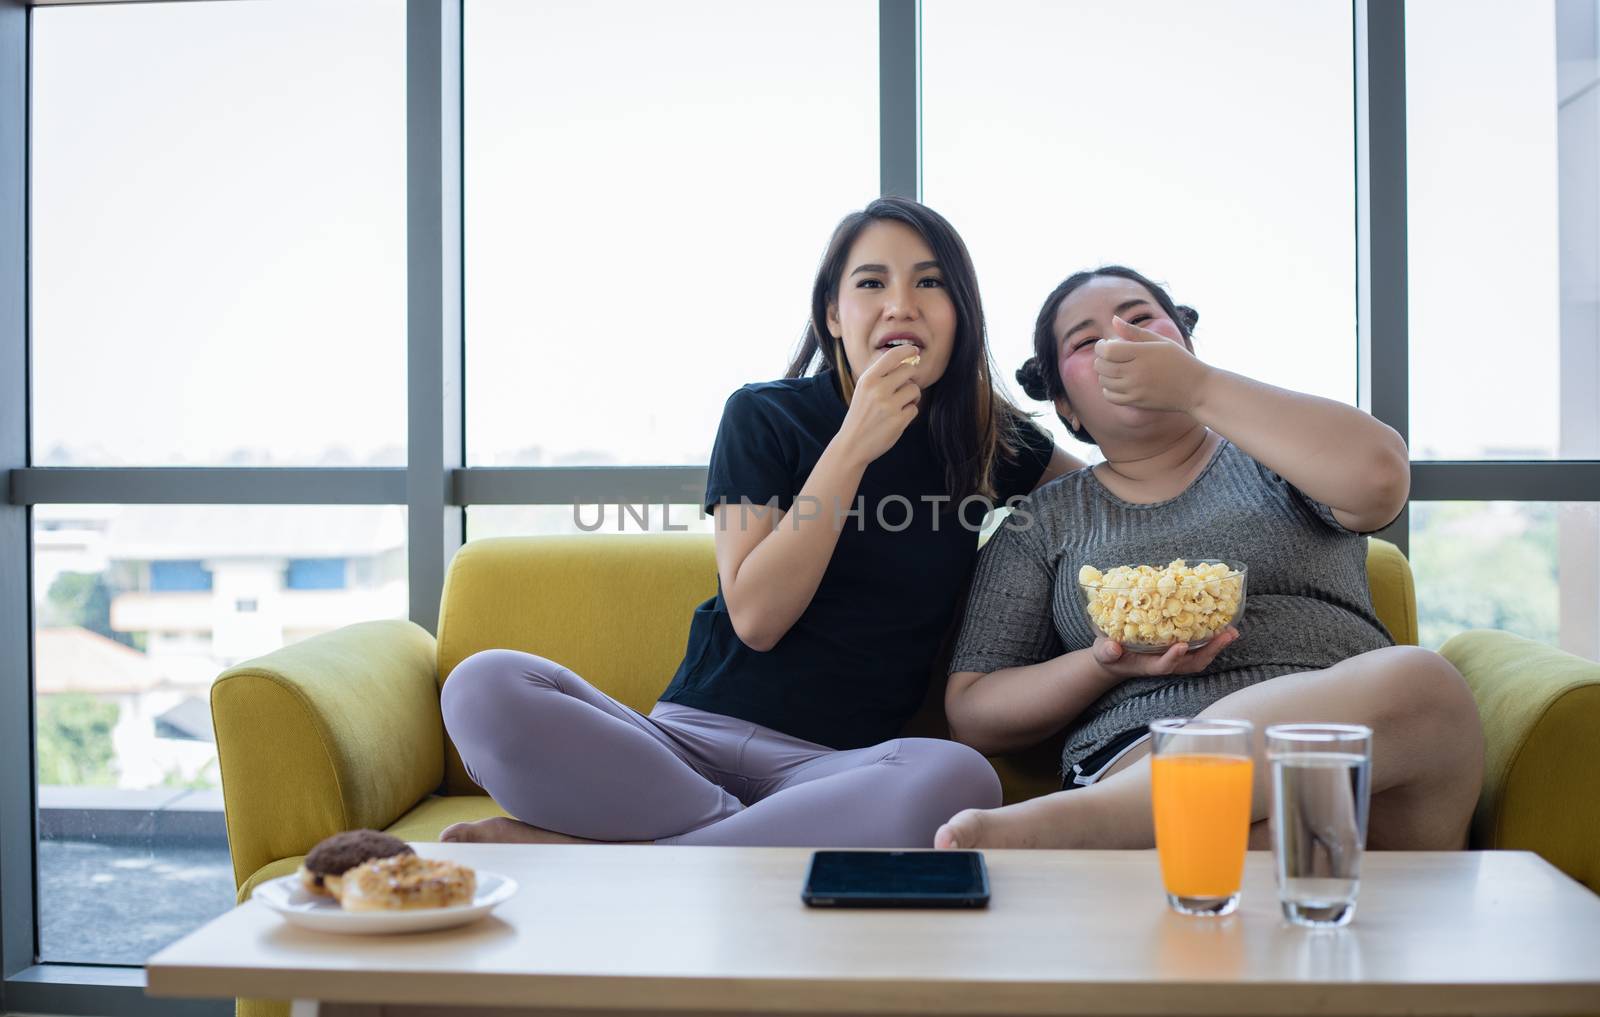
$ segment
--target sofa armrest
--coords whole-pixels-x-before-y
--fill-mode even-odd
[[[1476,698],[1484,728],[1486,747],[1484,788],[1473,821],[1471,841],[1476,849],[1530,849],[1592,889],[1600,891],[1600,665],[1551,647],[1499,631],[1473,631],[1454,636],[1440,651],[1462,673]]]
[[[237,886],[271,861],[305,853],[325,836],[350,828],[385,828],[440,785],[443,777],[444,737],[436,678],[435,640],[426,630],[406,620],[358,623],[286,647],[227,670],[212,685],[211,698],[232,863]]]

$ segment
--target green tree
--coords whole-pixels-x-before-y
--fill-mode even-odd
[[[119,716],[119,707],[83,693],[40,695],[37,710],[37,746],[39,783],[49,785],[109,785],[115,783],[114,749],[111,737]]]
[[[1491,517],[1482,503],[1424,503],[1412,505],[1411,559],[1415,574],[1419,621],[1420,645],[1436,649],[1451,636],[1468,629],[1498,629],[1554,645],[1558,641],[1559,609],[1556,506],[1545,502],[1518,505],[1519,526]]]
[[[134,642],[128,634],[113,631],[110,622],[112,591],[101,573],[64,572],[53,581],[47,593],[48,612],[47,619],[51,625],[78,626],[131,646]]]
[[[207,761],[193,777],[185,778],[177,767],[167,769],[163,774],[162,787],[209,790],[221,788],[217,759],[212,759]]]

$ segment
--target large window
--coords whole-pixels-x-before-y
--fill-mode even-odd
[[[1406,6],[1410,432],[1412,459],[1478,462],[1600,459],[1600,184],[1600,99],[1595,0],[1529,3],[1510,0],[1410,0]],[[1410,531],[1424,639],[1469,627],[1504,628],[1594,658],[1600,651],[1600,521],[1589,503],[1448,502],[1414,505]],[[1516,570],[1515,593],[1485,570],[1488,561]],[[1517,497],[1509,487],[1487,497]]]
[[[38,9],[32,13],[31,294],[34,381],[32,462],[36,465],[398,465],[405,455],[405,100],[403,0],[275,0],[269,3],[161,3]]]
[[[1346,0],[1256,1],[1220,4],[1167,0],[1064,4],[1038,0],[1000,5],[924,0],[925,197],[964,233],[979,271],[995,360],[1007,381],[1030,353],[1034,318],[1051,288],[1073,271],[1108,263],[1125,263],[1168,285],[1175,299],[1200,310],[1196,351],[1208,361],[1258,379],[1354,403],[1356,399],[1354,188],[1350,3]],[[1074,447],[1052,413],[1044,413],[1059,442]]]
[[[38,773],[40,957],[49,962],[138,964],[168,942],[232,905],[233,893],[208,697],[212,679],[233,664],[343,625],[407,613],[405,509],[395,506],[303,506],[38,505],[34,512],[36,743]],[[338,588],[290,582],[297,564],[343,562],[356,580]],[[167,569],[207,576],[207,584],[160,582]]]
[[[615,0],[602,4],[472,0],[465,6],[464,163],[466,216],[467,456],[470,466],[705,463],[725,399],[740,384],[780,377],[808,319],[811,279],[835,221],[878,194],[878,8],[871,0],[827,0],[794,5],[715,0],[687,3]]]
[[[232,890],[207,694],[212,679],[227,666],[323,631],[370,618],[403,616],[406,604],[404,510],[397,507],[74,506],[38,506],[35,511],[38,796],[40,811],[40,954],[47,961],[137,963],[171,939],[231,905]],[[338,590],[302,590],[284,582],[285,564],[336,549],[360,566],[361,584]],[[191,569],[202,561],[213,585],[198,587],[154,582],[167,565]]]
[[[1554,4],[1490,0],[1412,0],[1407,6],[1408,225],[1410,278],[1411,440],[1415,459],[1537,459],[1593,457],[1600,449],[1588,442],[1562,442],[1562,414],[1593,414],[1597,390],[1592,369],[1583,393],[1575,402],[1563,392],[1561,269],[1558,137],[1557,44]]]
[[[165,3],[37,9],[31,13],[31,464],[38,466],[401,466],[406,460],[406,102],[404,0],[276,0],[270,3]],[[139,965],[154,951],[232,905],[234,896],[208,699],[210,682],[226,667],[349,622],[407,615],[406,509],[402,506],[36,504],[32,530],[39,961],[50,963]]]

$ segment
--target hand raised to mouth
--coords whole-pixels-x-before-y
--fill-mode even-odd
[[[1096,342],[1094,366],[1105,398],[1111,403],[1144,409],[1191,412],[1197,404],[1212,369],[1179,344],[1155,332],[1113,317],[1116,336]]]
[[[917,414],[922,391],[910,372],[920,361],[920,350],[912,343],[906,342],[884,347],[884,352],[864,371],[856,382],[848,411],[837,438],[853,449],[855,458],[863,464],[875,460],[893,446]],[[910,355],[906,355],[905,346],[911,346]]]

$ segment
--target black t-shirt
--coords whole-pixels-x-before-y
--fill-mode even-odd
[[[985,500],[951,501],[924,415],[919,415],[890,450],[866,467],[855,504],[839,506],[841,512],[859,508],[860,516],[844,516],[842,532],[814,597],[796,622],[772,649],[761,653],[745,645],[735,632],[721,591],[695,609],[683,662],[661,699],[745,720],[833,748],[859,748],[895,737],[923,701],[934,659],[976,562],[979,528],[989,506]],[[788,511],[848,411],[830,371],[814,376],[747,385],[728,399],[710,460],[706,503],[708,513],[719,503],[766,505]],[[1018,461],[999,461],[994,487],[1000,501],[1030,492],[1052,456],[1053,442],[1039,427],[1023,426]],[[795,511],[831,515],[834,506],[802,504]]]

